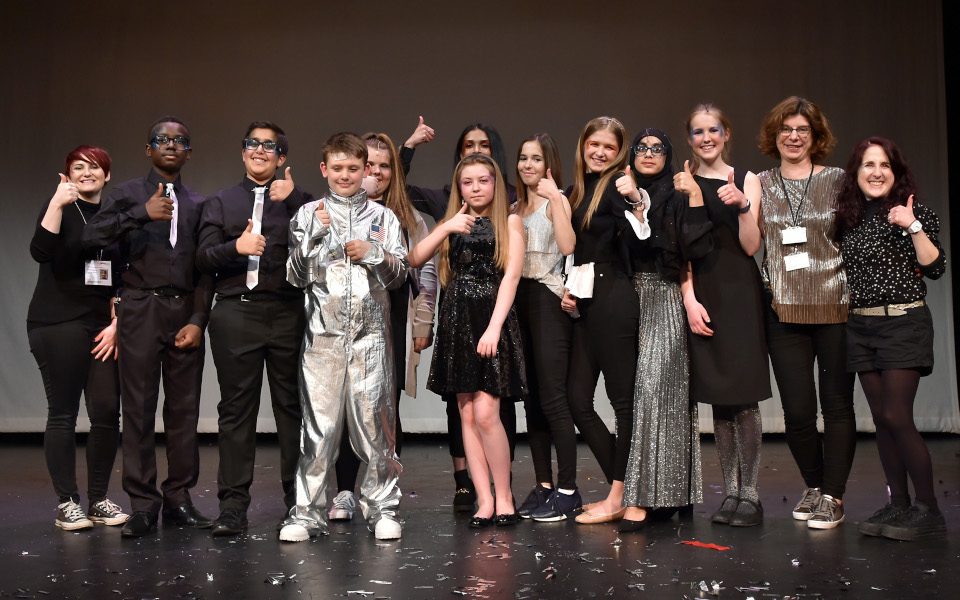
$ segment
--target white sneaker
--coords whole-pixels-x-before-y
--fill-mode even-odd
[[[842,504],[830,495],[822,494],[818,506],[807,523],[808,528],[815,529],[831,529],[835,528],[845,520],[845,512]]]
[[[279,534],[279,540],[285,542],[302,542],[310,539],[310,533],[306,527],[297,523],[290,523],[283,526]]]
[[[123,512],[120,506],[106,498],[90,506],[88,516],[92,522],[109,526],[116,526],[124,524],[131,517]]]
[[[336,495],[328,512],[328,519],[332,521],[347,521],[352,520],[356,506],[356,501],[352,491],[345,490],[340,492]]]
[[[811,518],[818,507],[820,502],[821,492],[819,488],[806,488],[801,498],[793,510],[792,515],[795,520],[807,521]]]
[[[79,504],[71,500],[66,502],[59,504],[55,522],[56,527],[68,531],[73,531],[91,528],[95,525],[87,516],[82,509]]]
[[[391,540],[400,539],[402,530],[400,523],[390,518],[382,517],[376,524],[374,533],[377,540]]]

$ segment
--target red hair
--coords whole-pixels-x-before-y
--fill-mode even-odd
[[[79,160],[98,165],[103,170],[105,175],[109,175],[112,162],[109,153],[104,149],[99,147],[86,145],[81,145],[72,150],[66,157],[64,167],[64,173],[68,172],[72,163]]]

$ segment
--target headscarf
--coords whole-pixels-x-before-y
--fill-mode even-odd
[[[685,197],[670,202],[676,192],[673,182],[673,149],[669,137],[662,130],[654,128],[644,128],[635,137],[629,150],[629,164],[639,187],[647,191],[651,199],[651,207],[648,213],[652,232],[649,243],[658,250],[655,261],[659,272],[670,280],[678,281],[683,264],[679,236],[679,214],[685,204]],[[643,175],[636,170],[637,146],[640,140],[648,136],[654,136],[660,139],[666,151],[664,168],[658,173],[650,176]]]

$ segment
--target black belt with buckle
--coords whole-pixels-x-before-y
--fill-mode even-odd
[[[258,292],[251,292],[235,295],[216,294],[215,298],[218,302],[226,300],[237,300],[243,302],[268,301],[289,301],[297,299],[297,295],[283,294],[278,292],[262,291]]]
[[[191,293],[191,292],[172,286],[160,286],[162,287],[150,288],[140,288],[141,290],[149,293],[155,296],[169,298],[180,298]]]

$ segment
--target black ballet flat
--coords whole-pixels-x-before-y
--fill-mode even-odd
[[[498,527],[503,527],[512,526],[516,525],[519,521],[520,517],[517,513],[513,513],[509,514],[499,514],[495,516],[494,520],[494,524]]]
[[[688,520],[693,518],[694,510],[693,504],[688,504],[677,508],[678,519]]]
[[[711,517],[711,522],[718,524],[729,524],[733,515],[737,510],[739,499],[733,496],[726,496],[720,507]]]
[[[648,512],[648,517],[642,520],[621,519],[616,530],[620,533],[629,533],[644,530],[650,518]]]
[[[473,516],[469,522],[468,527],[472,529],[480,529],[488,527],[494,524],[494,517],[485,517]]]

